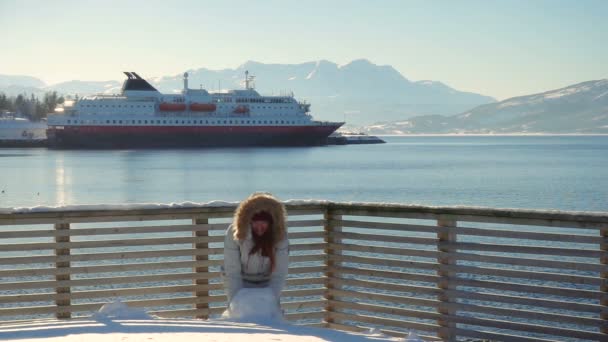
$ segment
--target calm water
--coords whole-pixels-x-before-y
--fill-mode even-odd
[[[237,201],[254,191],[269,191],[284,199],[325,199],[341,201],[372,201],[412,203],[431,205],[465,205],[495,207],[542,208],[577,210],[608,211],[608,136],[537,136],[533,137],[386,137],[388,144],[314,147],[306,148],[267,148],[164,150],[62,151],[40,149],[1,149],[0,157],[0,207],[112,203],[165,203],[189,201],[202,202],[213,200]]]

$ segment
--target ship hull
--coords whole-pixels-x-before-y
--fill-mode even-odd
[[[110,149],[133,148],[183,148],[206,147],[236,147],[259,146],[310,146],[327,144],[327,137],[342,124],[327,124],[329,125],[309,126],[213,126],[104,126],[50,127],[47,132],[49,147],[54,148],[91,148]]]

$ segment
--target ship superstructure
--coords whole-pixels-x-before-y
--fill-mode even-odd
[[[50,146],[70,148],[116,148],[227,146],[319,145],[326,143],[326,138],[344,123],[315,121],[309,113],[311,104],[297,101],[293,96],[262,96],[253,87],[253,77],[246,72],[244,81],[246,89],[212,92],[202,89],[189,89],[188,84],[188,74],[184,73],[184,86],[181,94],[163,94],[135,72],[125,72],[127,77],[119,95],[98,95],[88,96],[75,101],[68,101],[53,114],[48,116],[48,137]]]

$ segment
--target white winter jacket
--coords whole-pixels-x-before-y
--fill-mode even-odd
[[[272,196],[267,194],[255,194],[240,204],[236,211],[233,223],[226,231],[224,245],[224,260],[223,275],[224,285],[229,302],[242,287],[270,287],[278,301],[284,286],[288,270],[289,246],[286,228],[286,214],[284,206]],[[260,251],[252,255],[249,254],[254,245],[250,224],[252,215],[262,210],[271,214],[273,218],[273,236],[275,240],[275,270],[271,271],[270,258],[262,256]]]

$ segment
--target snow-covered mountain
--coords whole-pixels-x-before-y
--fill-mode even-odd
[[[242,88],[245,70],[256,76],[256,87],[262,94],[284,94],[293,91],[297,98],[312,102],[312,111],[316,117],[329,120],[346,120],[349,124],[360,125],[368,124],[382,120],[386,121],[402,119],[423,114],[455,114],[482,104],[496,102],[493,98],[477,94],[458,91],[439,82],[427,81],[411,82],[391,66],[376,65],[365,59],[359,59],[344,65],[338,65],[332,62],[323,60],[298,64],[266,64],[253,61],[249,61],[235,69],[227,69],[216,71],[203,68],[188,71],[191,87],[199,85],[209,89]],[[173,76],[168,76],[153,80],[156,86],[163,91],[176,91],[182,88],[182,74]]]
[[[87,94],[102,93],[111,94],[120,93],[122,82],[111,80],[113,81],[83,81],[73,80],[52,85],[44,88],[47,91],[56,91],[63,94],[77,94],[82,95]]]
[[[227,89],[242,88],[245,70],[256,76],[256,88],[260,93],[278,95],[293,92],[297,99],[309,101],[312,105],[312,113],[319,119],[340,121],[344,120],[353,125],[363,125],[381,121],[402,120],[416,115],[433,114],[453,115],[482,104],[496,102],[493,98],[477,94],[459,91],[437,81],[423,81],[413,82],[407,79],[391,66],[374,64],[364,58],[341,65],[325,60],[296,64],[268,64],[252,61],[248,61],[235,69],[211,70],[204,68],[188,70],[190,88],[202,86],[208,89]],[[47,86],[43,83],[37,85],[42,91],[55,90],[63,94],[118,93],[123,80],[102,82],[73,81]],[[147,79],[163,92],[180,92],[183,86],[182,73],[171,76],[152,77],[143,71],[134,70]],[[0,82],[0,91],[7,93]],[[116,78],[123,75],[117,70]],[[15,95],[13,90],[9,95]]]
[[[29,76],[19,75],[10,75],[0,74],[0,88],[5,88],[11,86],[16,86],[37,88],[41,88],[45,86],[45,83],[41,80],[37,78]]]
[[[608,79],[604,79],[585,82],[554,90],[532,95],[511,98],[497,103],[482,105],[457,115],[449,116],[433,115],[419,116],[404,120],[367,126],[364,130],[369,133],[378,134],[440,133],[608,133]]]

